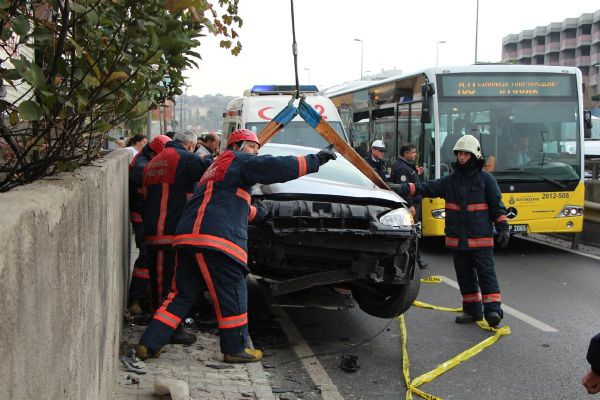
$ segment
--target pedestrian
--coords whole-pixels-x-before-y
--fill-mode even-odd
[[[188,201],[176,231],[177,268],[173,290],[157,312],[143,335],[137,348],[138,357],[142,359],[157,356],[160,350],[200,296],[205,284],[212,299],[219,328],[220,346],[225,362],[232,363],[256,362],[262,358],[262,352],[248,347],[247,289],[244,276],[249,272],[247,264],[247,227],[249,221],[260,222],[270,213],[268,205],[252,205],[250,191],[256,183],[269,184],[288,181],[318,171],[320,166],[337,157],[330,147],[306,156],[289,156],[275,157],[268,155],[258,156],[260,146],[256,134],[246,129],[240,129],[233,132],[228,139],[226,151],[216,159],[203,176],[192,198]]]
[[[145,191],[144,226],[149,265],[152,306],[156,310],[170,291],[174,268],[175,258],[173,246],[176,228],[183,211],[186,202],[192,195],[195,185],[200,179],[212,160],[210,157],[200,157],[192,152],[196,143],[196,134],[190,131],[177,131],[174,136],[173,140],[167,143],[164,150],[147,164],[143,172],[143,190]],[[187,343],[195,341],[195,336],[184,332],[181,328],[172,339],[173,343]]]
[[[416,167],[415,163],[417,156],[416,146],[410,142],[400,147],[400,157],[393,165],[390,180],[394,184],[409,183],[415,183],[420,182],[419,175],[422,175],[424,170],[423,167]],[[404,196],[410,212],[415,222],[421,222],[421,210],[422,196]],[[421,269],[426,269],[428,264],[422,260],[419,246],[417,246],[416,253],[416,259],[417,263]]]
[[[378,173],[382,180],[386,181],[387,183],[390,179],[384,160],[386,149],[384,142],[381,140],[374,140],[371,145],[371,149],[368,155],[364,158],[367,163]]]
[[[148,142],[147,136],[142,134],[136,134],[128,140],[127,145],[127,149],[131,152],[131,156],[134,157]]]
[[[582,383],[584,387],[585,387],[589,394],[596,394],[600,392],[600,332],[591,339],[588,349],[587,356],[587,360],[590,364],[591,368],[582,379]]]
[[[137,316],[142,315],[149,307],[149,285],[150,275],[147,263],[147,259],[143,221],[144,205],[144,199],[142,193],[142,177],[144,168],[148,162],[163,150],[167,142],[172,140],[164,135],[159,135],[137,153],[132,160],[129,167],[129,201],[130,219],[134,233],[136,246],[139,250],[139,254],[134,264],[129,293],[128,309],[132,315]]]
[[[491,327],[496,327],[503,317],[500,289],[496,275],[493,251],[494,245],[494,225],[497,232],[496,243],[499,247],[507,247],[510,236],[505,207],[501,199],[501,193],[494,176],[482,170],[484,162],[478,140],[473,135],[465,135],[456,142],[454,149],[456,161],[453,165],[453,172],[437,180],[393,185],[393,189],[400,195],[420,195],[431,198],[440,197],[445,199],[445,218],[446,247],[454,250],[453,261],[463,301],[463,315],[456,317],[456,323],[469,323],[485,319]]]
[[[202,142],[199,142],[196,150],[196,154],[203,155],[207,155],[216,156],[220,146],[220,140],[221,142],[220,136],[214,132],[210,132],[203,136]]]

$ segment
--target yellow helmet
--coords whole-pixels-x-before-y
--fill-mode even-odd
[[[465,135],[458,139],[453,149],[454,152],[462,151],[471,153],[478,159],[482,159],[481,147],[479,142],[474,136],[470,135]]]

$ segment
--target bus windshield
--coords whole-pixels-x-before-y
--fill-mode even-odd
[[[464,134],[472,134],[480,141],[484,155],[487,160],[487,169],[496,176],[499,181],[509,181],[518,180],[555,182],[560,186],[560,182],[579,181],[581,166],[581,146],[578,120],[580,120],[577,98],[559,97],[513,98],[481,97],[476,99],[448,98],[440,97],[439,102],[439,110],[442,175],[451,170],[451,162],[456,161],[452,150],[459,137]]]
[[[328,144],[319,134],[304,121],[291,121],[274,136],[269,142],[273,143],[288,144],[311,147],[320,148],[326,147]],[[247,122],[245,128],[257,133],[258,135],[267,124],[267,122]],[[346,139],[342,127],[341,122],[337,121],[333,121],[328,123],[345,141]]]

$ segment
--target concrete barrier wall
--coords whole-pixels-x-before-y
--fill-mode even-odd
[[[127,271],[128,230],[127,199],[127,150],[120,150],[111,153],[92,166],[82,168],[74,173],[62,174],[0,194],[0,399],[110,399],[119,346]]]

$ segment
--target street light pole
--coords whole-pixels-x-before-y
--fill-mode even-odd
[[[479,7],[479,0],[477,0],[476,3],[476,22],[475,41],[475,53],[474,64],[478,63],[477,62],[477,58],[478,42],[478,27]]]
[[[364,51],[363,41],[364,40],[355,38],[354,41],[357,41],[361,43],[361,68],[360,79],[363,80],[363,49]]]
[[[436,46],[436,61],[435,65],[436,67],[438,66],[439,56],[439,44],[444,44],[447,42],[443,40],[440,41],[437,41]]]
[[[310,86],[311,82],[311,70],[308,68],[304,68],[304,70],[308,72],[308,83]]]

